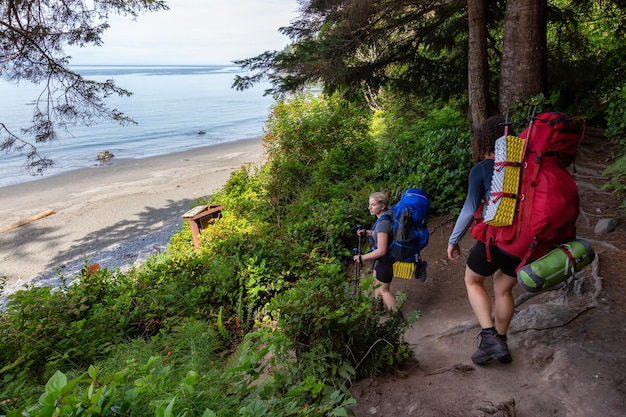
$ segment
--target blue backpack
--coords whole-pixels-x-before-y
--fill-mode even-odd
[[[393,232],[392,240],[387,253],[397,261],[410,262],[414,262],[418,261],[421,250],[428,245],[429,237],[429,232],[427,225],[430,203],[428,196],[424,190],[417,188],[410,188],[403,193],[399,202],[392,207],[392,216]]]

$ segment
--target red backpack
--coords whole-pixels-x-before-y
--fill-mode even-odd
[[[577,184],[566,168],[573,162],[584,133],[584,124],[560,112],[547,112],[534,116],[528,128],[518,136],[527,139],[523,155],[519,193],[517,195],[517,203],[512,225],[508,226],[488,226],[486,237],[490,244],[494,244],[504,251],[522,259],[518,269],[529,261],[535,260],[548,253],[557,245],[576,239],[576,220],[579,214],[579,198]]]

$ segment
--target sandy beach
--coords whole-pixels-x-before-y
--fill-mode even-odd
[[[116,268],[122,265],[131,265],[143,256],[163,248],[170,237],[183,223],[182,215],[189,210],[194,200],[209,196],[224,185],[231,173],[247,163],[258,164],[263,160],[262,140],[258,138],[217,145],[169,155],[142,159],[111,161],[111,165],[82,169],[0,189],[0,277],[7,277],[3,297],[21,288],[24,284],[47,285],[49,280],[58,279],[59,272],[70,275],[83,265],[86,258],[104,268]],[[45,214],[52,213],[30,222],[25,221]]]

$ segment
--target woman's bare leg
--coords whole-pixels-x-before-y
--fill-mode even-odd
[[[383,301],[386,307],[390,310],[396,309],[396,299],[394,295],[390,290],[390,283],[382,283],[376,279],[375,284],[376,288],[374,293],[375,297],[382,296]]]
[[[516,278],[508,276],[499,270],[494,275],[493,281],[495,301],[495,326],[498,333],[504,336],[507,332],[514,313],[514,298],[512,292],[513,288],[517,282]]]
[[[479,322],[480,326],[484,329],[494,327],[492,316],[492,305],[490,296],[484,287],[484,282],[486,277],[479,275],[466,266],[465,275],[465,282],[468,298],[475,315]]]

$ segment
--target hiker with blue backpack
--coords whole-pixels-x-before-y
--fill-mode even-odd
[[[506,336],[514,311],[514,299],[512,290],[516,283],[516,270],[521,260],[500,250],[497,246],[486,245],[472,229],[473,238],[478,238],[468,255],[465,272],[465,283],[469,301],[482,329],[480,333],[481,341],[478,349],[472,356],[472,361],[477,364],[482,364],[494,359],[498,359],[505,364],[512,361],[507,344]],[[448,242],[447,256],[454,264],[458,263],[455,255],[461,255],[459,243],[474,221],[475,214],[489,198],[494,162],[495,141],[505,133],[505,120],[497,115],[489,118],[479,127],[472,142],[473,155],[476,162],[469,174],[468,192],[461,211]],[[492,306],[491,299],[484,285],[486,278],[493,275],[493,285],[495,312],[495,324],[492,318]],[[487,252],[490,251],[490,262]]]
[[[368,237],[371,243],[371,251],[365,254],[356,254],[353,258],[354,261],[361,264],[365,261],[375,261],[372,268],[375,281],[375,288],[374,295],[376,298],[381,297],[384,304],[390,310],[396,310],[396,297],[390,290],[390,285],[393,278],[393,265],[395,261],[388,253],[388,248],[392,241],[393,231],[392,219],[389,213],[389,198],[384,192],[374,192],[369,197],[369,212],[378,218],[371,229],[358,228],[357,233],[360,236]]]

